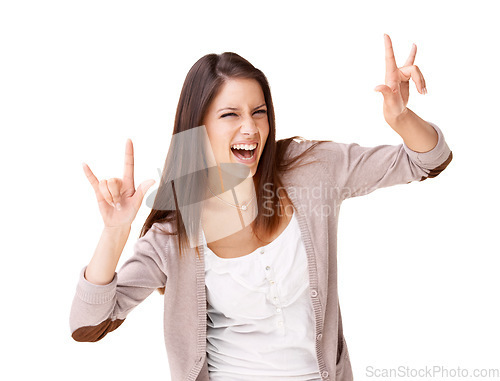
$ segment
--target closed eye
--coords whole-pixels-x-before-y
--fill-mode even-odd
[[[221,114],[221,118],[223,118],[230,115],[237,115],[234,113],[227,113],[222,115]],[[267,113],[267,110],[265,109],[260,109],[262,110],[257,110],[256,113]]]

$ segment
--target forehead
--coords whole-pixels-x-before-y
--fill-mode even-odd
[[[264,103],[264,95],[260,85],[255,79],[241,79],[230,79],[223,84],[219,92],[215,98],[213,107],[235,107],[247,105],[252,105],[255,103],[259,104]]]

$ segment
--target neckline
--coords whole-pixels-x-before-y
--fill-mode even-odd
[[[224,261],[231,261],[240,260],[244,258],[249,257],[256,254],[262,249],[268,250],[274,248],[274,246],[278,245],[283,238],[288,232],[291,228],[292,223],[295,223],[296,216],[295,215],[295,209],[294,209],[290,220],[285,228],[274,240],[267,244],[263,246],[258,247],[252,252],[238,257],[232,258],[226,258],[220,257],[216,254],[208,247],[204,233],[203,228],[201,228],[204,249],[208,253],[217,259]]]

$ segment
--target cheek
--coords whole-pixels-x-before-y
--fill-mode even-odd
[[[229,142],[226,145],[227,137],[221,134],[216,132],[216,129],[211,128],[207,128],[207,133],[209,140],[210,147],[215,157],[218,157],[226,155],[227,157],[227,151],[229,146]]]
[[[269,134],[269,127],[266,123],[266,125],[261,131],[262,141],[264,142],[266,141]]]
[[[229,155],[229,143],[225,144],[226,140],[221,137],[214,143],[213,147],[215,151],[215,156],[221,158],[227,158]]]

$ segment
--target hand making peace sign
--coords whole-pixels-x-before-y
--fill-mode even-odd
[[[105,227],[124,227],[132,223],[142,203],[143,198],[148,189],[155,183],[155,180],[147,180],[140,184],[136,191],[134,184],[134,158],[133,145],[131,140],[127,138],[125,153],[125,157],[124,174],[123,179],[117,178],[113,178],[99,181],[90,169],[88,165],[83,162],[83,169],[87,177],[95,192],[97,198],[99,209],[103,219]]]
[[[385,85],[377,85],[374,90],[382,93],[384,97],[383,111],[385,120],[389,123],[405,112],[409,97],[409,81],[411,77],[416,85],[418,91],[422,94],[427,94],[425,80],[419,68],[413,64],[415,59],[417,47],[413,44],[410,54],[404,65],[399,68],[397,67],[390,37],[384,33],[385,49],[386,72],[385,79]]]

